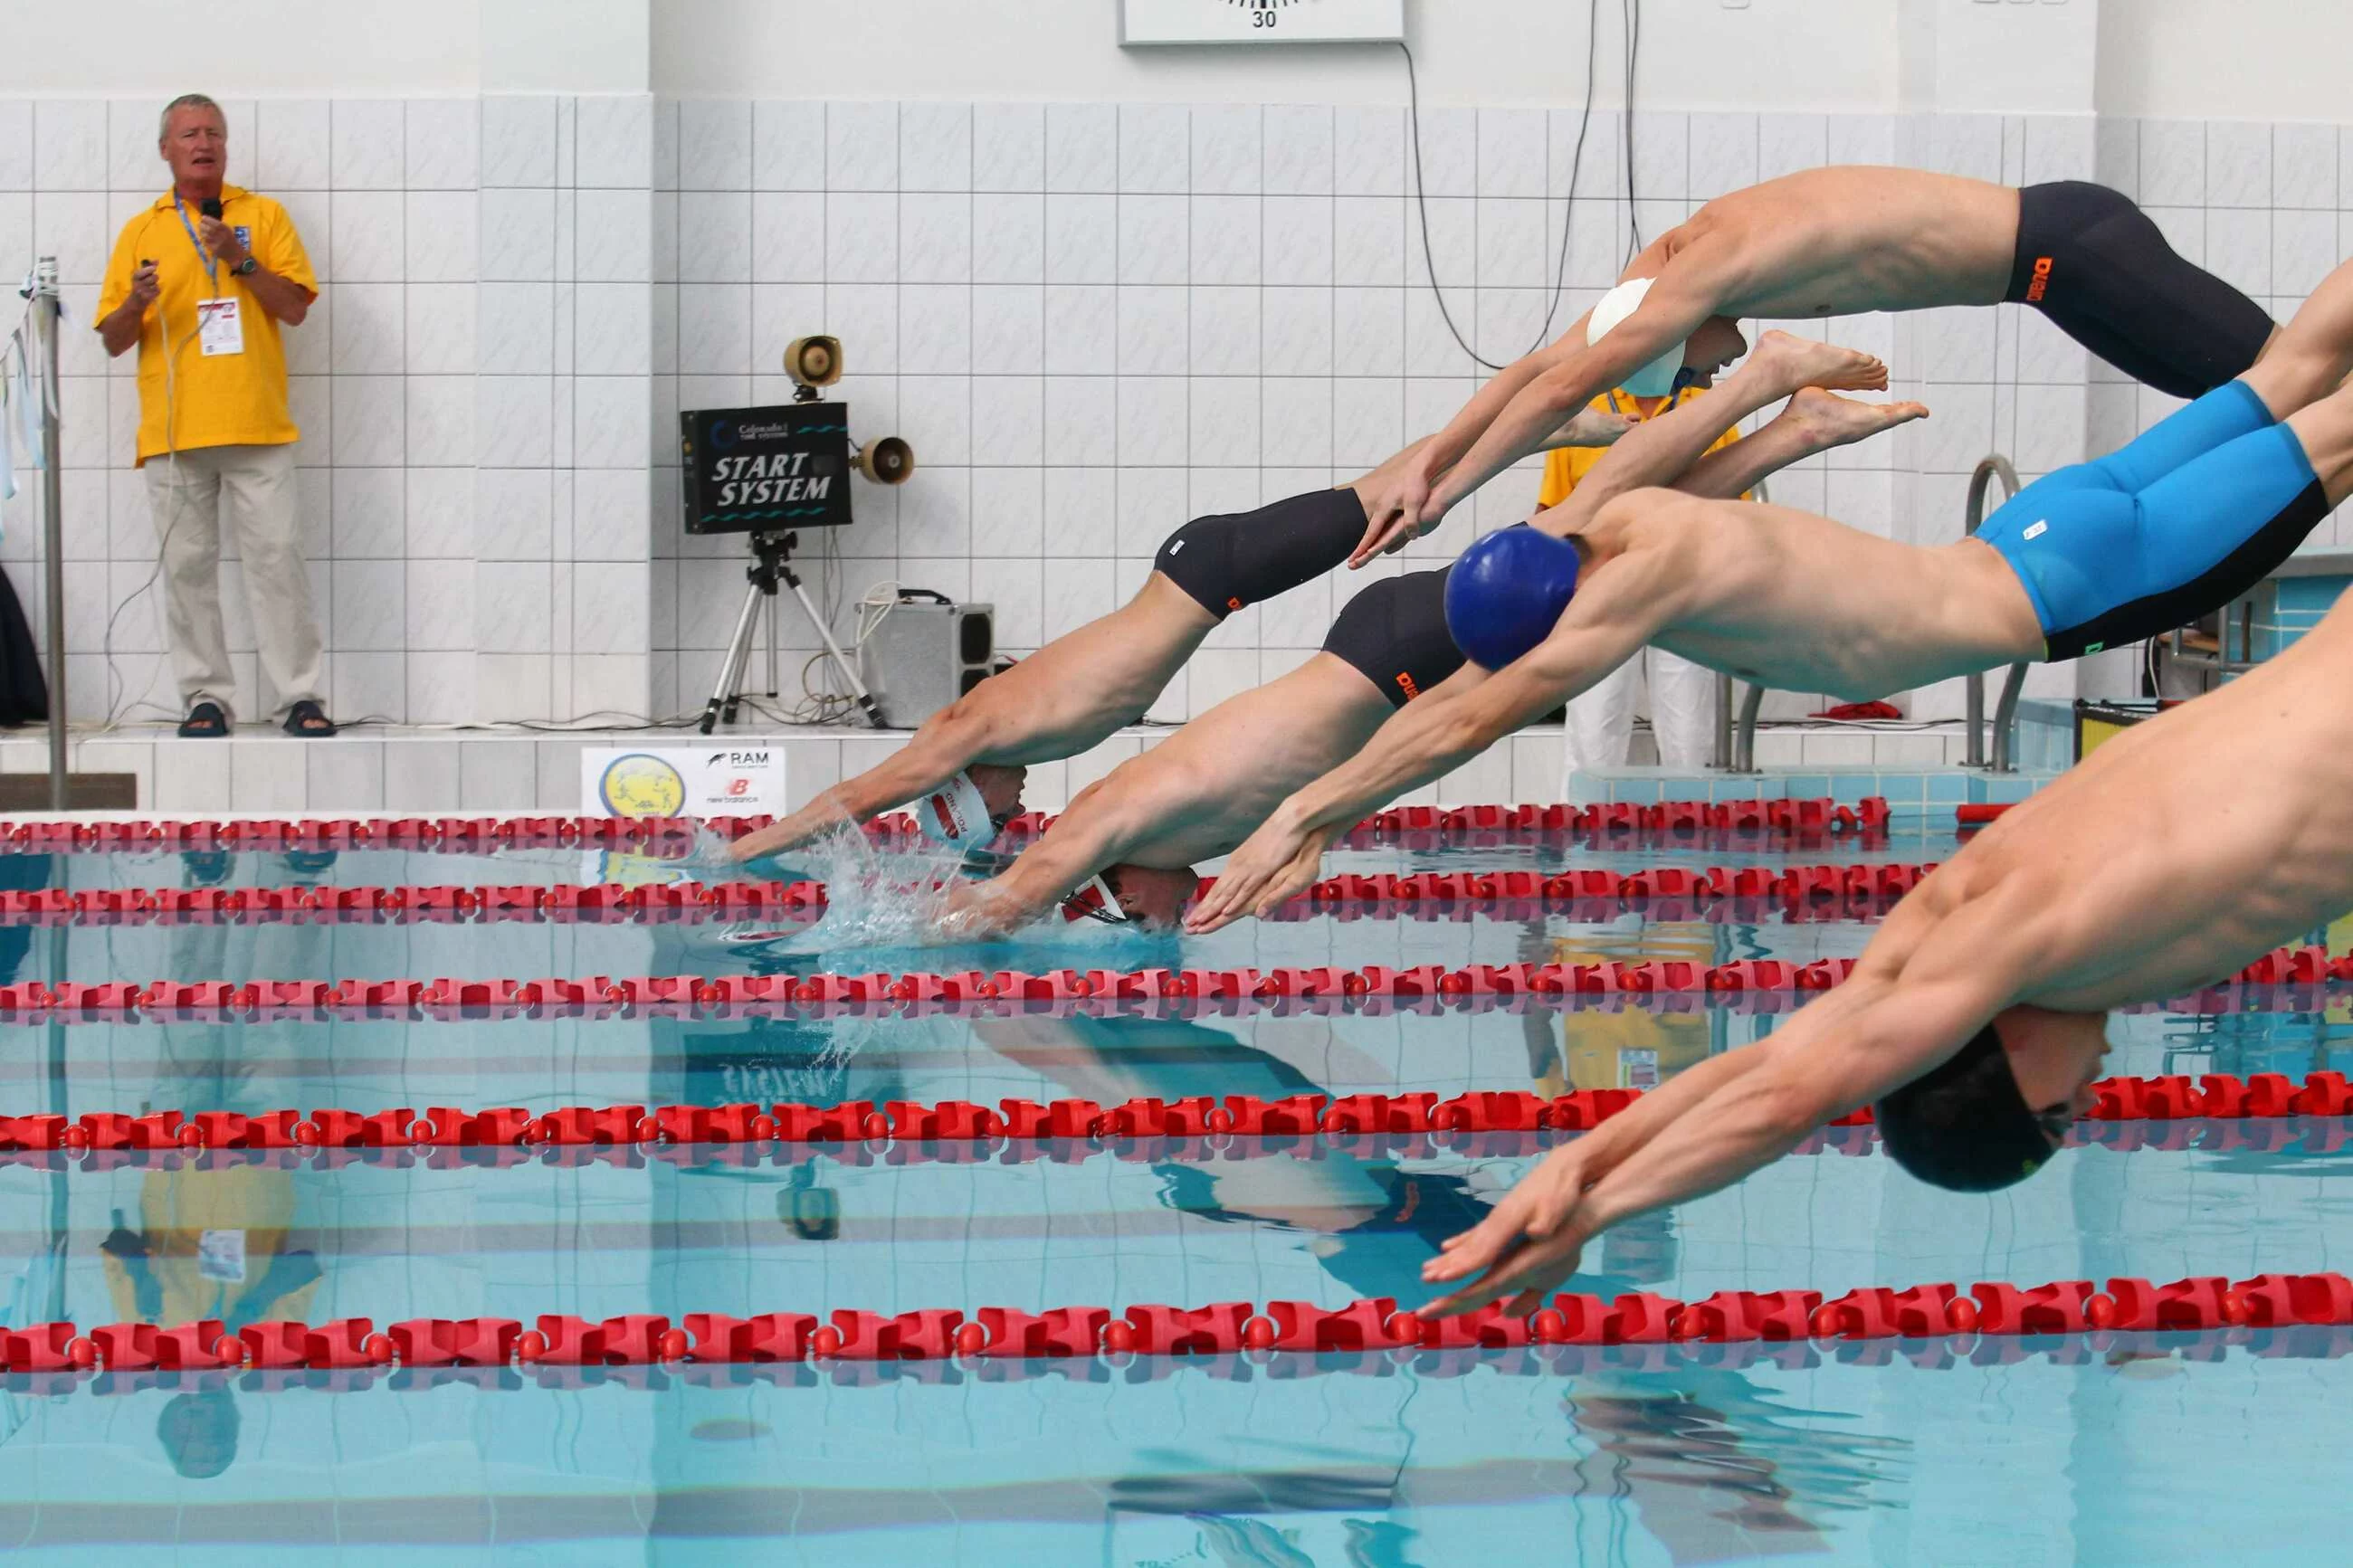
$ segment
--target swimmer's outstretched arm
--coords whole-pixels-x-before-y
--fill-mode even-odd
[[[735,843],[730,853],[738,864],[796,847],[828,829],[845,823],[860,824],[883,812],[918,798],[944,785],[987,748],[997,727],[989,701],[975,700],[988,686],[986,682],[972,694],[932,716],[899,751],[874,767],[824,790],[801,809]]]
[[[1211,890],[1187,918],[1187,931],[1204,934],[1250,912],[1261,916],[1317,879],[1324,848],[1371,810],[1409,790],[1436,780],[1615,670],[1669,623],[1671,593],[1666,552],[1635,549],[1595,569],[1546,641],[1504,670],[1490,674],[1470,665],[1391,718],[1356,758],[1291,795],[1230,858]]]
[[[1449,468],[1433,470],[1428,498],[1417,520],[1399,520],[1398,531],[1411,534],[1434,527],[1449,510],[1513,463],[1538,449],[1546,437],[1594,396],[1619,384],[1675,343],[1685,342],[1716,310],[1721,299],[1704,241],[1678,254],[1658,279],[1635,312],[1591,346],[1585,343],[1582,320],[1553,349],[1567,349],[1519,387],[1502,408],[1487,412],[1473,441],[1461,450],[1451,449],[1448,439],[1472,412],[1468,407],[1424,455],[1425,469],[1433,455],[1449,457]]]
[[[1613,1224],[1721,1189],[1786,1154],[1813,1131],[1910,1081],[1948,1057],[2017,996],[2049,929],[2011,900],[1983,898],[1938,919],[1894,976],[1858,976],[1804,1009],[1775,1036],[1726,1055],[1751,1058],[1669,1109],[1621,1139],[1616,1162],[1592,1185],[1567,1146],[1542,1163],[1477,1226],[1452,1240],[1423,1270],[1432,1284],[1481,1277],[1421,1310],[1442,1318],[1509,1297],[1511,1311],[1531,1310],[1574,1271],[1584,1244]]]

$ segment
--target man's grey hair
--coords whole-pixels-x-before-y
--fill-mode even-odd
[[[188,93],[176,98],[164,106],[159,120],[159,142],[168,136],[170,120],[174,113],[183,110],[209,110],[221,116],[226,126],[226,115],[216,101],[208,96],[201,93]]]

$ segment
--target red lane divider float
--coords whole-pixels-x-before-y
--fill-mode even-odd
[[[166,1117],[133,1129],[114,1121],[83,1126],[88,1141],[66,1142],[64,1131],[37,1126],[16,1142],[0,1144],[0,1164],[57,1172],[246,1168],[337,1170],[354,1165],[443,1170],[532,1167],[643,1169],[652,1161],[673,1166],[794,1167],[817,1161],[859,1168],[930,1164],[1076,1164],[1101,1158],[1129,1163],[1207,1163],[1282,1157],[1313,1161],[1338,1155],[1368,1160],[1534,1157],[1559,1144],[1567,1128],[1398,1131],[1273,1134],[1097,1134],[1013,1140],[1003,1134],[948,1141],[913,1134],[800,1142],[683,1142],[657,1138],[649,1142],[473,1143],[393,1142],[350,1144],[178,1142]],[[2353,1146],[2353,1117],[2295,1113],[2263,1119],[2081,1121],[2070,1134],[2069,1146],[2116,1152],[2331,1154]],[[1794,1155],[1869,1156],[1879,1147],[1876,1130],[1866,1122],[1820,1128],[1790,1151]]]
[[[143,1018],[179,1021],[320,1021],[370,1018],[444,1020],[540,1017],[942,1015],[1149,1011],[1160,1014],[1448,1011],[1563,1006],[1683,997],[1716,1004],[1771,997],[1788,1002],[1842,983],[1857,961],[1841,957],[1801,964],[1753,959],[1713,966],[1676,960],[1596,964],[1509,964],[1151,970],[768,975],[316,981],[38,983],[0,985],[0,1022],[118,1023]],[[2316,1003],[2329,986],[2353,980],[2353,954],[2337,959],[2317,946],[2279,949],[2251,963],[2226,986],[2147,1005],[2146,1010],[2225,1012],[2243,1007],[2245,987],[2265,988],[2267,1003]]]
[[[914,1102],[861,1100],[822,1108],[801,1104],[569,1106],[538,1113],[521,1108],[400,1107],[365,1114],[342,1109],[280,1110],[251,1115],[227,1111],[0,1116],[0,1152],[102,1152],[171,1150],[309,1150],[616,1147],[628,1145],[849,1144],[898,1141],[971,1144],[985,1151],[1014,1144],[1200,1139],[1213,1152],[1238,1139],[1392,1138],[1588,1131],[1633,1104],[1641,1090],[1582,1089],[1548,1097],[1524,1090],[1474,1091],[1443,1099],[1433,1092],[1383,1094],[1138,1098],[1107,1106],[1091,1100]],[[2337,1072],[2316,1072],[2298,1083],[2278,1074],[2109,1079],[2095,1083],[2091,1123],[2353,1115],[2353,1083]],[[1867,1107],[1832,1123],[1823,1135],[1871,1123]]]
[[[2322,1273],[2194,1278],[2160,1284],[2136,1278],[2062,1281],[2027,1288],[1994,1282],[1862,1288],[1826,1300],[1818,1290],[1723,1291],[1694,1302],[1640,1291],[1614,1299],[1563,1293],[1525,1318],[1493,1306],[1451,1320],[1427,1321],[1382,1297],[1326,1310],[1301,1300],[1229,1301],[1192,1308],[1138,1303],[1117,1316],[1105,1307],[926,1309],[890,1315],[843,1308],[829,1313],[627,1315],[594,1321],[577,1317],[414,1319],[376,1326],[370,1319],[259,1322],[232,1332],[217,1319],[176,1325],[40,1323],[0,1332],[0,1372],[14,1375],[190,1372],[622,1366],[797,1363],[1165,1358],[1245,1353],[1506,1351],[1543,1347],[1938,1339],[2353,1325],[2353,1279]]]
[[[618,847],[684,850],[703,828],[733,840],[771,823],[766,816],[628,818],[524,816],[212,821],[42,819],[0,824],[0,844],[33,851],[200,849],[305,850],[357,848],[427,849],[475,854],[512,847]],[[1477,843],[1578,836],[1633,839],[1689,839],[1710,834],[1802,838],[1883,834],[1890,816],[1886,801],[1875,795],[1847,805],[1827,798],[1654,804],[1474,805],[1454,808],[1408,806],[1378,812],[1351,830],[1350,842]],[[913,842],[919,836],[913,817],[894,812],[867,825],[868,837],[887,844]],[[1003,838],[1017,845],[1038,837],[1055,819],[1045,813],[1026,813],[1009,821]]]
[[[91,889],[0,889],[0,926],[267,923],[649,923],[763,919],[784,927],[815,924],[828,906],[823,883],[729,881],[705,884]],[[1600,921],[1637,910],[1660,920],[1842,919],[1883,910],[1909,892],[1936,866],[1889,863],[1771,868],[1655,868],[1629,875],[1603,870],[1343,875],[1321,881],[1278,910],[1276,919],[1524,919],[1567,914]]]

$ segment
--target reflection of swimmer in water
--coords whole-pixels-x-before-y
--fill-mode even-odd
[[[1461,1174],[1403,1169],[1394,1161],[1363,1159],[1334,1149],[1314,1161],[1277,1158],[1155,1165],[1167,1206],[1213,1222],[1267,1226],[1303,1236],[1304,1249],[1356,1296],[1419,1296],[1416,1272],[1451,1225],[1477,1222],[1487,1204]],[[976,1020],[973,1032],[993,1050],[1048,1075],[1063,1093],[1110,1104],[1138,1097],[1178,1098],[1206,1092],[1275,1098],[1324,1091],[1293,1060],[1328,1059],[1336,1044],[1324,1020],[1283,1020],[1260,1037],[1272,1048],[1247,1044],[1219,1029],[1186,1020],[1080,1017]]]

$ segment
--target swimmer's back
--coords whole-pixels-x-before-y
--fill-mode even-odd
[[[2018,195],[2008,187],[1959,176],[1876,165],[1838,165],[1797,172],[1709,200],[1685,223],[1662,235],[1626,272],[1629,277],[1654,276],[1672,258],[1712,239],[1728,240],[1726,289],[1718,311],[1730,316],[1784,319],[2000,302],[2010,280],[2017,237]]]

